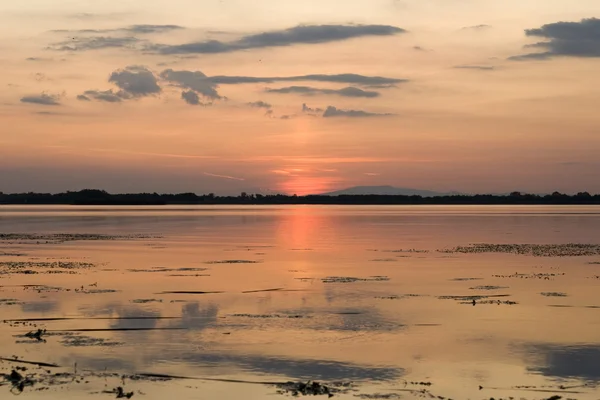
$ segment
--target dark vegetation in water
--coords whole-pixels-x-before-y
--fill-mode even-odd
[[[260,263],[260,261],[252,260],[219,260],[215,261],[208,261],[204,263],[206,264],[253,264]]]
[[[337,196],[317,195],[298,196],[294,195],[266,195],[242,193],[238,196],[217,196],[211,193],[200,195],[193,193],[165,194],[152,193],[122,194],[111,194],[103,190],[91,189],[54,194],[46,193],[19,193],[9,194],[0,192],[0,204],[53,204],[76,205],[156,205],[179,204],[358,204],[365,205],[392,204],[471,205],[531,205],[538,204],[547,205],[600,204],[600,194],[592,195],[586,192],[581,192],[572,196],[556,192],[545,196],[515,192],[508,195],[490,195],[486,194],[468,195],[454,195],[430,197],[395,195],[341,195]]]
[[[321,279],[323,283],[350,283],[361,282],[382,281],[389,281],[390,279],[386,276],[373,276],[365,278],[349,277],[330,276],[330,277],[323,278]]]
[[[541,295],[547,297],[565,297],[569,296],[565,293],[559,292],[542,292]]]
[[[0,263],[0,275],[19,274],[24,274],[28,275],[37,274],[78,274],[80,270],[92,269],[95,265],[91,263],[84,262],[62,261],[49,262],[19,261],[5,261]]]
[[[178,268],[156,267],[148,269],[128,269],[128,272],[139,273],[153,273],[176,272],[200,272],[208,270],[207,268],[200,268],[192,267]]]
[[[466,246],[460,246],[450,249],[442,249],[437,252],[446,253],[480,254],[483,253],[502,253],[524,255],[539,257],[562,257],[585,256],[591,256],[600,255],[600,244],[583,244],[579,243],[557,244],[494,244],[483,243],[479,244],[474,244]]]
[[[515,272],[514,274],[506,275],[492,275],[493,277],[498,278],[506,278],[527,279],[551,280],[557,277],[566,275],[563,273],[521,273]]]
[[[57,244],[75,241],[102,241],[123,240],[146,239],[157,238],[157,236],[142,235],[138,234],[124,235],[112,235],[100,234],[78,233],[37,234],[7,233],[0,233],[0,242],[7,244]]]
[[[508,287],[504,286],[485,285],[482,285],[480,286],[471,287],[468,289],[473,290],[493,290],[508,289]]]

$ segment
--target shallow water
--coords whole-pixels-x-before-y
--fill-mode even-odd
[[[0,234],[15,234],[0,238],[0,318],[0,357],[57,364],[50,373],[66,373],[63,382],[40,377],[47,368],[1,361],[0,372],[9,374],[16,365],[26,366],[36,384],[20,393],[25,398],[68,399],[92,396],[114,398],[116,394],[100,393],[119,386],[147,399],[244,398],[284,397],[275,386],[259,383],[316,380],[341,390],[335,397],[348,398],[378,394],[408,398],[513,398],[540,399],[560,395],[565,398],[596,399],[600,396],[600,290],[600,257],[595,246],[584,246],[585,255],[572,256],[568,243],[600,244],[600,207],[411,207],[407,206],[203,207],[0,207]],[[474,252],[454,252],[455,247],[476,244],[543,244],[534,255],[496,252],[507,247],[481,246]],[[120,378],[141,372],[195,378],[162,380]],[[42,341],[21,336],[38,328],[47,329]],[[9,394],[11,384],[0,386],[0,399]]]

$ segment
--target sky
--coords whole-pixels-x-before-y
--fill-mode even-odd
[[[600,113],[600,89],[600,2],[596,0],[258,0],[6,0],[0,6],[0,192],[55,192],[93,188],[114,192],[185,192],[227,194],[250,192],[302,194],[326,192],[354,186],[389,185],[430,190],[475,193],[533,192],[600,193]]]

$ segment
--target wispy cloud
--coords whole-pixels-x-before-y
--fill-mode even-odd
[[[33,95],[25,96],[20,99],[21,102],[26,103],[42,105],[49,106],[56,106],[60,105],[59,98],[60,100],[60,96],[56,95],[46,94],[48,93],[43,93],[39,95]]]
[[[69,29],[60,29],[51,31],[54,33],[85,34],[90,35],[96,34],[119,33],[144,34],[164,33],[167,32],[184,29],[184,27],[176,25],[161,25],[141,24],[139,25],[132,25],[125,27],[106,29],[77,29],[73,30]]]
[[[393,114],[386,114],[369,112],[361,110],[345,110],[339,109],[333,106],[328,106],[323,114],[323,118],[347,117],[354,118],[377,117],[382,116],[389,116]]]
[[[94,50],[122,48],[133,49],[140,40],[134,37],[120,37],[98,36],[92,37],[74,37],[69,40],[54,43],[48,47],[49,50],[62,51],[69,51],[73,52]]]
[[[387,25],[303,25],[283,30],[272,31],[244,36],[239,39],[227,42],[212,40],[175,45],[148,45],[148,50],[155,51],[162,54],[204,54],[225,53],[243,50],[272,47],[288,46],[298,44],[316,44],[339,41],[368,36],[389,36],[404,33],[403,29]]]
[[[226,175],[222,175],[206,172],[202,173],[207,176],[216,177],[231,180],[241,181],[245,181],[245,179]]]
[[[468,26],[461,28],[461,30],[469,30],[478,31],[487,30],[493,27],[491,25],[483,24],[478,24],[480,25]]]
[[[487,71],[494,70],[497,68],[493,66],[468,65],[458,65],[460,66],[455,66],[452,68],[457,69],[478,70]]]
[[[367,91],[354,87],[348,87],[340,89],[327,89],[304,86],[289,86],[291,87],[286,87],[274,89],[267,89],[264,91],[271,93],[289,94],[290,93],[312,96],[311,95],[323,94],[328,95],[335,95],[345,97],[351,97],[372,98],[380,96],[380,93],[375,91]]]
[[[343,74],[314,74],[283,77],[262,77],[240,76],[213,76],[207,79],[216,84],[237,84],[260,83],[288,82],[309,81],[352,84],[363,85],[386,85],[409,82],[405,79],[376,76],[367,76],[350,73]]]

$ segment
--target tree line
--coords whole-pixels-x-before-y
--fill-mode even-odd
[[[8,194],[0,192],[0,204],[25,205],[175,205],[240,205],[299,205],[303,204],[312,205],[432,205],[585,205],[600,204],[600,194],[592,195],[586,192],[581,192],[574,195],[569,195],[557,192],[546,195],[540,195],[515,192],[505,195],[480,194],[472,195],[452,195],[431,197],[396,195],[341,195],[337,196],[315,195],[302,196],[277,194],[269,195],[242,193],[238,196],[218,196],[212,193],[199,195],[194,193],[164,194],[152,193],[122,194],[112,194],[102,190],[87,189],[79,191],[70,191],[55,194],[47,193],[18,193]]]

